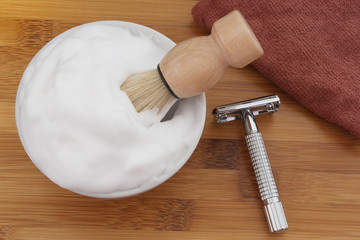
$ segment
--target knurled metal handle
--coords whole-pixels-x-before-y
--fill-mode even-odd
[[[281,203],[279,199],[279,196],[268,158],[266,150],[261,133],[257,132],[249,133],[245,138],[254,170],[261,198],[264,204],[264,209],[268,224],[271,232],[276,232],[284,230],[288,228],[288,226],[284,211]]]

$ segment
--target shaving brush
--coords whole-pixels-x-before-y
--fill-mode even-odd
[[[132,75],[124,81],[120,88],[126,93],[138,112],[148,109],[157,109],[160,113],[165,106],[177,99],[186,98],[191,97],[203,92],[212,87],[220,80],[226,69],[230,66],[236,68],[241,68],[247,65],[262,55],[263,51],[258,41],[244,18],[239,11],[235,10],[214,23],[209,36],[196,37],[188,39],[178,44],[168,52],[158,65],[156,69]]]

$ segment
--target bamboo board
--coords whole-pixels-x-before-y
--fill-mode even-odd
[[[203,134],[197,149],[184,167],[168,181],[153,190],[131,198],[106,200],[84,197],[60,188],[45,177],[30,161],[21,145],[17,134],[14,115],[14,105],[17,88],[23,72],[31,59],[41,47],[54,37],[68,29],[83,23],[101,20],[118,20],[134,22],[153,28],[177,42],[193,37],[206,34],[193,23],[190,11],[196,1],[186,0],[116,0],[76,0],[31,1],[2,0],[0,6],[0,239],[38,240],[45,239],[191,239],[195,240],[248,239],[360,239],[360,142],[344,130],[317,117],[276,87],[267,79],[250,67],[243,69],[229,69],[219,84],[207,92],[207,118]],[[286,232],[274,235],[268,232],[254,176],[244,140],[244,133],[240,122],[217,125],[213,124],[211,110],[216,106],[271,94],[279,95],[282,102],[280,110],[274,115],[259,117],[257,121],[264,138],[273,170],[290,228]]]

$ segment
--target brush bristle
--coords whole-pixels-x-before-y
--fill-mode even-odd
[[[157,108],[159,112],[168,104],[175,99],[169,91],[161,79],[157,70],[156,69],[132,75],[128,78],[125,81],[120,87],[122,91],[126,93],[133,104],[137,112],[140,112],[144,110]]]

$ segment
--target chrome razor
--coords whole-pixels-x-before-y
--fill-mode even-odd
[[[245,138],[255,174],[261,198],[264,205],[264,209],[268,225],[271,232],[278,232],[287,229],[288,226],[282,204],[280,201],[278,192],[272,172],[268,157],[261,133],[259,131],[255,120],[255,116],[275,112],[279,109],[280,101],[279,96],[273,95],[231,104],[217,107],[212,112],[215,117],[217,123],[224,123],[235,120],[241,119],[244,125],[246,137]]]

